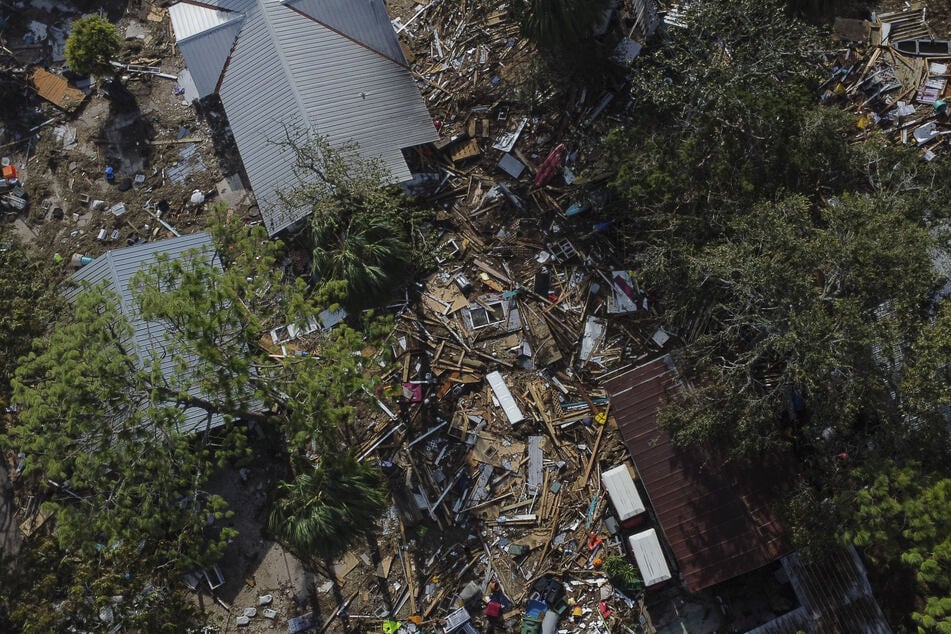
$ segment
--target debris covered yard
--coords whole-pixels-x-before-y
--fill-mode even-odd
[[[655,433],[656,411],[679,387],[671,354],[682,341],[665,327],[652,295],[624,265],[633,246],[612,241],[597,205],[602,178],[573,172],[581,156],[596,154],[606,121],[627,102],[623,83],[597,94],[580,88],[564,93],[546,83],[536,54],[502,5],[480,0],[391,4],[388,8],[411,72],[438,131],[438,140],[406,153],[415,178],[404,188],[435,207],[438,236],[433,273],[411,285],[389,310],[395,315],[386,353],[397,361],[376,378],[380,388],[353,397],[360,414],[353,450],[360,460],[380,465],[393,498],[372,539],[336,562],[334,581],[308,570],[264,531],[270,493],[283,474],[279,446],[262,435],[252,466],[220,472],[211,483],[237,513],[231,522],[240,532],[217,569],[184,580],[212,626],[224,631],[394,631],[457,632],[716,632],[726,611],[708,588],[789,554],[768,516],[757,526],[742,525],[755,566],[732,565],[722,552],[687,564],[683,543],[663,543],[663,521],[686,523],[679,508],[660,508],[667,484],[691,478],[679,461],[665,455],[650,465],[631,463],[632,428],[650,416],[641,449],[667,442]],[[44,62],[52,70],[30,70],[32,107],[22,112],[31,134],[9,139],[5,151],[22,187],[3,196],[18,233],[67,271],[111,249],[202,230],[209,222],[205,204],[220,200],[247,224],[262,222],[224,112],[214,97],[195,102],[164,3],[137,0],[105,8],[129,44],[117,81],[68,85],[62,77],[62,42],[79,10],[34,0],[24,9],[26,29],[6,41],[7,53],[22,66]],[[862,115],[860,134],[885,125],[896,142],[918,144],[929,161],[945,149],[947,60],[942,61],[849,43],[832,60],[823,99],[843,101]],[[641,12],[642,2],[621,2],[611,23],[617,56],[630,62],[654,18]],[[752,628],[797,609],[795,596],[777,564],[774,596],[747,609]],[[320,333],[283,330],[268,343],[274,355],[319,354]],[[930,35],[920,5],[879,16],[908,38]],[[636,562],[646,592],[626,590],[611,581],[610,559]],[[755,496],[717,479],[723,505],[763,513]],[[835,31],[881,43],[882,27],[855,20],[838,22]],[[37,509],[26,507],[18,519],[33,531]],[[842,563],[862,579],[858,558]],[[783,564],[808,577],[798,560]],[[679,582],[697,594],[685,601]]]

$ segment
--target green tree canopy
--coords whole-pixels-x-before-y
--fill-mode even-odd
[[[65,47],[65,56],[68,66],[77,73],[106,75],[113,73],[113,68],[110,63],[122,48],[122,41],[115,26],[107,20],[96,15],[91,15],[79,19],[73,22]]]
[[[322,281],[345,281],[348,303],[366,307],[391,293],[395,284],[405,281],[413,271],[424,267],[431,259],[429,246],[424,233],[426,222],[432,218],[432,212],[419,209],[395,187],[389,184],[393,178],[381,159],[362,157],[353,143],[335,147],[321,136],[309,141],[294,139],[289,132],[285,145],[294,152],[297,171],[303,184],[282,193],[282,202],[293,208],[304,206],[312,210],[311,223],[314,274]]]
[[[869,485],[843,497],[842,503],[854,509],[846,535],[855,545],[860,547],[881,566],[885,567],[889,577],[902,580],[906,577],[900,569],[905,568],[914,575],[916,600],[912,616],[920,632],[951,632],[951,479],[924,471],[919,464],[911,462],[902,467],[891,464],[869,475]]]
[[[6,223],[0,226],[0,293],[4,308],[0,316],[0,403],[6,403],[10,393],[10,381],[18,358],[29,351],[33,338],[42,335],[54,312],[57,301],[50,291],[55,268],[53,264],[41,260],[38,255],[20,242]]]
[[[799,545],[818,555],[823,547],[851,540],[873,554],[880,570],[916,569],[918,607],[896,610],[925,631],[941,630],[950,600],[940,574],[943,534],[948,505],[939,483],[947,458],[949,309],[935,301],[941,279],[933,261],[947,260],[948,163],[922,161],[918,150],[900,147],[877,135],[856,143],[853,115],[818,104],[817,90],[825,71],[816,61],[826,46],[817,31],[790,17],[779,2],[742,0],[732,3],[689,3],[684,14],[685,28],[670,28],[654,50],[646,50],[631,67],[634,106],[611,135],[600,169],[613,171],[617,201],[601,210],[613,219],[637,283],[653,295],[655,308],[683,344],[675,353],[687,390],[661,413],[661,421],[679,442],[705,448],[712,463],[725,460],[760,461],[764,453],[781,452],[792,462],[787,499],[777,500]],[[923,481],[899,491],[891,468],[884,484],[876,479],[884,464],[900,472],[919,460]],[[857,538],[863,525],[889,530]],[[926,514],[919,502],[925,499],[936,507]],[[872,525],[874,512],[884,519]]]
[[[590,42],[595,27],[603,20],[605,11],[611,6],[609,0],[515,0],[512,4],[512,12],[518,18],[522,35],[543,49],[550,51],[561,49],[569,49],[565,53],[576,52],[584,42]]]
[[[269,518],[269,527],[301,560],[322,563],[329,575],[331,564],[359,541],[372,533],[386,504],[386,497],[378,470],[374,467],[357,461],[350,453],[326,451],[316,467],[304,467],[293,481],[281,484]]]
[[[223,500],[207,491],[204,484],[217,467],[248,454],[242,421],[281,427],[294,454],[315,442],[321,447],[338,447],[354,411],[354,395],[369,381],[363,360],[353,352],[372,349],[380,332],[378,320],[368,315],[365,332],[343,325],[319,335],[320,354],[311,356],[273,355],[269,329],[284,323],[301,323],[332,302],[334,284],[323,285],[317,294],[307,293],[304,281],[286,279],[277,261],[283,247],[269,240],[261,227],[250,229],[224,217],[214,229],[222,269],[204,252],[173,260],[165,259],[133,278],[131,298],[145,319],[163,325],[169,334],[161,358],[143,360],[128,347],[132,330],[115,294],[104,286],[89,286],[79,293],[47,336],[36,341],[33,352],[21,361],[14,382],[14,402],[21,411],[2,443],[26,455],[22,482],[42,483],[34,491],[55,528],[55,541],[41,531],[28,540],[23,558],[41,567],[35,575],[9,579],[11,602],[33,608],[11,610],[20,625],[59,631],[68,623],[92,625],[108,604],[116,622],[155,631],[179,628],[181,574],[210,564],[219,558],[233,531],[208,522],[209,515],[222,520],[231,514]],[[225,419],[225,427],[192,434],[181,430],[184,408],[198,408]],[[160,369],[162,360],[178,369],[171,378]],[[109,602],[113,596],[137,597],[117,606]]]

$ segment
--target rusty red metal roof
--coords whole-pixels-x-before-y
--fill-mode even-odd
[[[36,91],[41,97],[67,112],[71,112],[80,106],[87,96],[84,92],[69,85],[65,78],[40,68],[35,71],[32,76],[33,85]]]
[[[783,530],[770,507],[777,494],[777,474],[764,467],[753,473],[733,467],[727,469],[700,449],[675,447],[669,433],[657,426],[659,409],[681,392],[681,384],[671,359],[665,356],[632,369],[605,382],[613,413],[668,545],[680,569],[686,589],[695,592],[761,567],[789,552]]]

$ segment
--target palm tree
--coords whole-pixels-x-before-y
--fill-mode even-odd
[[[602,18],[603,13],[609,6],[609,0],[515,0],[511,8],[519,20],[522,34],[541,48],[551,51],[566,48],[576,49],[581,42],[590,38],[595,27]]]
[[[368,538],[375,530],[377,519],[387,503],[379,472],[355,459],[352,454],[344,452],[329,453],[316,469],[299,473],[293,481],[280,483],[277,497],[269,517],[269,528],[287,548],[299,558],[324,574],[331,582],[337,605],[342,605],[344,601],[333,567],[333,562],[363,538]],[[340,616],[345,631],[350,632],[349,621],[344,611]]]
[[[350,298],[366,302],[379,295],[404,270],[410,250],[400,235],[400,231],[385,219],[377,217],[354,216],[347,223],[330,223],[322,228],[314,222],[314,238],[313,261],[314,271],[322,280],[346,280]]]
[[[278,488],[278,495],[269,517],[269,528],[299,558],[324,569],[330,579],[334,579],[332,562],[363,538],[373,533],[377,519],[386,505],[386,497],[379,474],[371,467],[357,461],[348,452],[326,457],[317,468],[297,475],[293,481],[281,483]]]

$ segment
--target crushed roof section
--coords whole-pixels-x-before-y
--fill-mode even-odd
[[[37,69],[31,77],[33,86],[39,96],[65,111],[70,112],[78,108],[88,96],[83,91],[70,86],[65,78],[42,69]]]
[[[242,14],[242,20],[192,34],[179,46],[202,97],[218,91],[269,235],[274,235],[306,216],[311,211],[307,207],[287,208],[279,194],[311,181],[312,175],[295,172],[293,151],[281,143],[288,136],[309,138],[319,134],[336,146],[355,141],[364,157],[381,158],[396,183],[412,177],[401,149],[434,141],[437,136],[428,111],[405,61],[382,0],[347,2],[340,0],[216,0],[205,4]],[[227,43],[229,56],[220,61]],[[191,32],[184,24],[181,32]],[[174,26],[177,13],[171,13]]]
[[[83,292],[82,282],[92,285],[103,283],[118,295],[121,313],[128,319],[133,331],[132,340],[133,351],[144,368],[149,365],[158,357],[163,376],[170,381],[178,372],[173,358],[166,351],[169,334],[165,324],[146,320],[141,317],[131,290],[131,283],[135,274],[157,263],[160,253],[173,259],[183,257],[189,252],[196,250],[204,257],[212,258],[214,262],[218,262],[210,234],[203,232],[110,251],[97,258],[71,276],[69,280],[76,283],[77,287],[68,287],[63,293],[70,302]],[[209,419],[207,412],[198,408],[186,408],[184,412],[184,420],[178,429],[186,434],[206,427],[215,428],[225,423],[222,416],[214,415]],[[192,395],[201,396],[197,387],[191,390]]]
[[[687,589],[695,592],[761,567],[788,552],[782,528],[770,509],[774,481],[763,474],[735,473],[711,462],[708,456],[694,449],[681,448],[673,444],[670,434],[657,425],[658,411],[681,391],[681,386],[670,356],[665,356],[636,367],[604,383],[622,436],[630,453],[666,540],[678,564]]]

